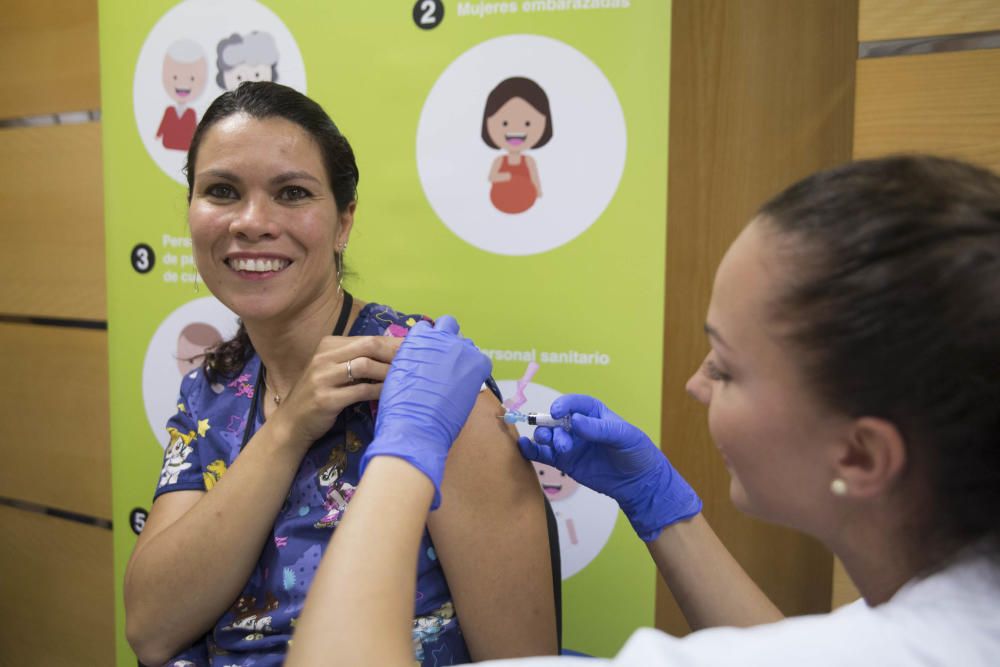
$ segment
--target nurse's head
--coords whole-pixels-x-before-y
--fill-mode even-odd
[[[805,530],[831,544],[874,520],[889,528],[919,566],[932,565],[966,544],[983,541],[996,549],[1000,540],[1000,178],[986,170],[956,161],[922,156],[901,156],[853,163],[805,178],[767,203],[729,249],[718,270],[705,326],[713,350],[688,386],[690,393],[709,406],[709,428],[732,474],[731,496],[738,507],[764,518]]]

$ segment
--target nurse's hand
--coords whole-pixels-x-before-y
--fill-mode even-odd
[[[558,428],[538,427],[533,440],[523,437],[519,439],[519,447],[526,458],[555,467],[583,485],[609,496],[618,502],[640,538],[647,542],[655,540],[664,527],[698,514],[702,507],[700,498],[645,433],[621,418],[596,399],[585,395],[566,395],[555,400],[549,410],[554,419],[571,415],[571,432]]]
[[[434,483],[435,493],[432,510],[440,504],[440,487],[448,451],[464,425],[475,403],[481,387],[491,372],[491,362],[471,341],[458,335],[459,327],[453,317],[443,316],[432,326],[426,322],[418,322],[409,332],[392,362],[382,390],[375,428],[375,437],[362,456],[361,473],[374,456],[387,455],[404,459],[423,472]]]

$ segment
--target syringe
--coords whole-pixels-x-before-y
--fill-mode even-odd
[[[557,419],[546,413],[522,412],[510,410],[505,412],[502,418],[505,423],[510,424],[525,423],[530,426],[560,427],[567,431],[571,431],[571,420],[569,415]]]

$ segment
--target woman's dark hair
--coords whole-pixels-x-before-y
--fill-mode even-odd
[[[533,80],[523,77],[512,77],[501,82],[493,89],[487,98],[483,116],[481,132],[483,141],[492,148],[499,148],[491,138],[487,130],[487,119],[497,113],[500,108],[512,99],[517,98],[523,99],[546,118],[546,125],[540,138],[533,148],[540,148],[549,142],[553,135],[552,121],[548,97],[542,88]]]
[[[319,104],[292,88],[272,82],[244,82],[233,91],[225,92],[215,99],[205,112],[194,133],[187,156],[185,171],[188,187],[187,201],[191,201],[198,151],[206,132],[216,123],[232,115],[243,114],[256,119],[281,118],[294,123],[310,135],[319,147],[329,184],[334,196],[338,212],[343,213],[351,203],[357,201],[357,187],[360,177],[354,154],[348,141]],[[242,322],[235,336],[206,353],[204,367],[210,376],[231,377],[239,373],[255,352]],[[338,253],[334,259],[342,272],[342,256]]]
[[[939,563],[965,545],[978,541],[1000,556],[1000,177],[987,170],[954,160],[925,156],[895,156],[853,163],[810,176],[787,189],[760,208],[760,221],[775,231],[779,256],[794,268],[774,305],[777,321],[800,354],[808,379],[827,403],[848,415],[884,417],[899,429],[907,445],[907,477],[923,490],[916,497],[921,507],[907,523],[927,566]]]

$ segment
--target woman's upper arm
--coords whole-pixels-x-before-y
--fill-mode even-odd
[[[429,515],[428,527],[447,580],[468,647],[474,660],[557,653],[557,644],[552,575],[544,501],[533,467],[519,455],[515,432],[498,418],[504,413],[495,397],[483,391],[448,458],[440,507]]]

